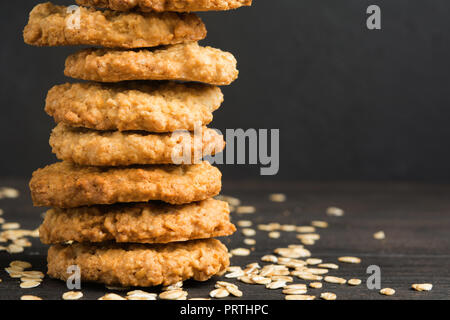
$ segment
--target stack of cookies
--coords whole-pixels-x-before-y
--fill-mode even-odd
[[[37,5],[32,11],[24,31],[25,43],[38,46],[89,45],[104,47],[81,50],[66,59],[65,75],[88,82],[57,85],[48,92],[45,110],[58,123],[49,140],[53,151],[61,161],[34,172],[30,185],[33,201],[36,206],[50,206],[40,230],[41,242],[51,245],[48,255],[48,275],[65,281],[73,274],[67,269],[74,265],[79,267],[82,280],[101,282],[109,285],[138,286],[168,285],[191,278],[202,281],[224,271],[229,264],[227,248],[214,237],[230,236],[236,229],[229,219],[228,203],[213,199],[221,191],[221,172],[201,158],[223,151],[225,144],[221,135],[205,126],[212,121],[212,114],[222,103],[223,97],[218,85],[228,85],[237,78],[236,59],[229,53],[200,45],[196,42],[206,37],[206,29],[202,21],[191,11],[228,10],[251,4],[251,0],[78,0],[77,4],[88,7],[64,7],[47,3]]]

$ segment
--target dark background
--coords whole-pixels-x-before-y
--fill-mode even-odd
[[[450,181],[450,151],[448,144],[450,137],[449,57],[450,5],[448,0],[407,0],[385,1],[341,0],[254,0],[254,6],[227,13],[201,13],[210,34],[203,43],[234,53],[239,63],[240,79],[224,90],[226,102],[216,115],[212,126],[222,130],[226,128],[279,128],[281,132],[281,167],[278,175],[263,180],[397,180]],[[23,44],[22,33],[29,11],[38,1],[0,1],[1,54],[0,59],[1,80],[0,89],[0,177],[29,177],[32,171],[54,161],[48,142],[50,130],[54,125],[43,109],[46,93],[52,86],[69,80],[63,77],[64,60],[75,48],[36,48]],[[259,177],[259,166],[221,166],[225,179]],[[365,25],[366,9],[369,4],[379,4],[382,10],[382,31],[368,31]],[[73,1],[53,0],[58,4],[72,4]]]

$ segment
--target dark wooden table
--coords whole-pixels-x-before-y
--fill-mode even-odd
[[[393,183],[285,183],[265,185],[257,182],[228,182],[224,181],[224,194],[235,196],[241,199],[244,205],[254,205],[257,210],[255,214],[240,215],[232,213],[234,223],[241,219],[252,220],[255,226],[260,223],[278,222],[284,224],[307,225],[313,220],[324,220],[329,222],[329,228],[318,230],[322,238],[313,246],[309,246],[313,256],[320,258],[327,262],[336,263],[339,256],[349,255],[360,257],[363,263],[356,265],[340,264],[340,269],[329,274],[346,278],[361,278],[364,284],[357,287],[324,283],[323,289],[310,289],[309,294],[318,295],[325,290],[336,293],[339,299],[450,299],[450,185],[436,185]],[[46,271],[46,248],[35,238],[32,247],[26,249],[24,253],[12,255],[0,250],[0,299],[19,299],[22,294],[37,295],[45,299],[59,299],[66,290],[64,282],[46,278],[41,286],[31,289],[20,289],[18,279],[10,279],[4,269],[12,260],[25,260],[31,262],[35,270]],[[43,208],[33,208],[25,180],[8,180],[2,179],[0,186],[10,186],[21,190],[19,199],[0,199],[0,206],[4,211],[3,217],[9,222],[19,222],[23,228],[34,229],[40,224]],[[299,243],[294,232],[281,232],[280,239],[270,239],[266,232],[257,230],[255,249],[249,257],[232,257],[232,265],[243,266],[248,263],[259,261],[260,257],[271,252],[276,248]],[[396,289],[396,295],[389,297],[380,295],[377,290],[369,290],[365,283],[368,276],[366,270],[369,265],[376,265],[381,268],[382,286]],[[281,290],[269,290],[257,285],[249,285],[237,282],[246,299],[284,299]],[[207,297],[217,278],[203,283],[188,281],[184,284],[189,292],[189,297]],[[100,284],[83,284],[84,299],[95,299],[110,291]],[[238,231],[234,236],[224,240],[229,248],[245,247],[242,234]],[[417,292],[410,289],[412,283],[429,283],[434,285],[432,292]],[[344,217],[329,217],[325,212],[328,206],[337,206],[345,210]],[[287,201],[283,203],[269,202],[268,194],[277,192],[287,194]],[[374,240],[373,234],[382,229],[386,234],[386,240]],[[297,278],[295,283],[306,283]],[[159,292],[159,288],[147,291]]]

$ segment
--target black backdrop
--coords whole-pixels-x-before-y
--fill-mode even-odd
[[[410,180],[449,181],[450,99],[449,93],[450,75],[450,3],[446,0],[397,0],[393,1],[333,0],[255,0],[254,6],[231,12],[201,13],[209,31],[208,38],[202,42],[234,53],[239,63],[240,79],[224,90],[226,102],[215,115],[214,128],[279,128],[281,133],[281,161],[279,175],[263,179],[352,180]],[[0,176],[30,177],[31,171],[55,160],[48,145],[49,132],[54,125],[43,109],[46,92],[53,85],[68,81],[63,75],[64,59],[76,48],[37,48],[24,45],[21,32],[26,22],[28,13],[37,1],[0,1],[1,54],[0,115]],[[382,10],[382,31],[370,31],[365,27],[366,9],[369,4],[378,4]],[[225,178],[258,178],[258,166],[222,166]],[[53,0],[59,4],[71,4],[73,1]]]

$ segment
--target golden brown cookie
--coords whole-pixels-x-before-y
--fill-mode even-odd
[[[222,152],[225,146],[223,136],[214,130],[203,127],[198,128],[197,133],[185,131],[170,133],[151,133],[140,131],[128,131],[124,132],[114,131],[99,131],[82,128],[74,128],[60,123],[51,133],[50,144],[58,159],[70,161],[80,165],[101,166],[125,166],[138,164],[142,165],[151,164],[188,164],[199,163],[203,157]]]
[[[24,30],[23,36],[26,43],[31,45],[42,46],[87,45],[121,48],[138,48],[181,43],[188,41],[196,41],[206,38],[206,28],[200,18],[194,14],[183,14],[171,12],[159,13],[144,13],[132,12],[122,13],[108,10],[104,11],[80,7],[76,11],[72,12],[70,7],[53,5],[49,3],[39,4],[31,11],[28,23]]]
[[[218,194],[221,188],[221,172],[207,162],[190,165],[163,165],[120,167],[93,167],[79,166],[69,162],[63,161],[35,171],[30,182],[31,195],[35,206],[51,206],[63,208],[69,208],[102,204],[111,204],[123,202],[146,202],[152,200],[159,200],[173,204],[183,204],[198,201],[205,200]]]
[[[102,242],[112,240],[119,243],[164,243],[200,239],[228,236],[234,233],[236,229],[230,221],[228,203],[212,199],[202,201],[184,205],[170,205],[160,202],[155,202],[131,204],[120,204],[105,206],[97,206],[66,209],[53,208],[46,212],[45,219],[39,230],[41,241],[46,244],[64,243],[68,241],[83,242]]]
[[[145,286],[167,285],[193,278],[198,281],[205,281],[226,269],[229,264],[228,252],[226,247],[219,241],[215,239],[207,239],[156,245],[130,244],[89,244],[53,245],[48,251],[48,273],[50,277],[63,280],[67,280],[72,274],[67,272],[68,266],[77,265],[80,269],[82,281],[98,282],[110,285],[135,286]]]
[[[136,9],[146,12],[153,11],[161,12],[166,11],[186,12],[201,11],[221,11],[235,9],[244,6],[249,6],[252,4],[252,0],[77,0],[78,5],[91,6],[102,8],[107,8],[119,11],[126,11]]]
[[[72,126],[83,127],[100,130],[140,130],[152,132],[170,132],[178,130],[186,130],[193,131],[196,124],[203,125],[209,124],[213,118],[212,113],[219,108],[223,100],[223,95],[219,87],[202,84],[189,83],[183,84],[172,82],[156,82],[127,82],[115,84],[87,83],[64,84],[55,86],[48,92],[45,109],[48,114],[53,117],[57,123],[62,122]]]
[[[177,80],[201,82],[216,85],[228,85],[237,78],[236,60],[232,54],[215,48],[199,46],[195,41],[151,50],[143,49],[135,51],[100,49],[84,49],[68,57],[65,64],[65,75],[73,78],[103,82],[116,82],[128,80]]]

